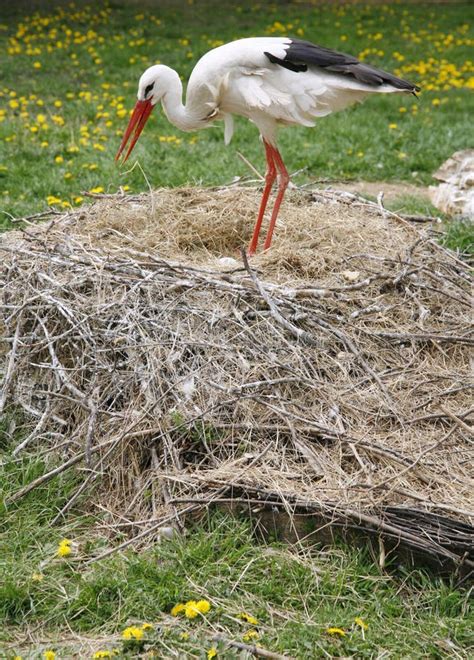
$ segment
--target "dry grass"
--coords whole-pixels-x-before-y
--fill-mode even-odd
[[[336,524],[374,529],[391,539],[472,568],[474,560],[469,554],[473,508],[472,442],[469,353],[472,344],[468,270],[460,261],[432,240],[429,232],[350,195],[292,193],[285,202],[272,249],[245,264],[238,250],[249,241],[260,193],[250,188],[216,189],[157,190],[153,195],[103,197],[93,205],[6,239],[0,245],[5,257],[0,272],[4,292],[1,323],[5,329],[3,406],[19,407],[25,412],[25,438],[16,451],[57,449],[58,467],[17,493],[16,500],[65,469],[86,464],[78,497],[96,485],[94,500],[107,510],[109,524],[150,539],[158,528],[213,501],[268,501],[292,511],[316,512]]]

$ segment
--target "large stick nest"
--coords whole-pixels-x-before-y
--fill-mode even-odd
[[[51,471],[17,493],[14,500],[67,469],[80,469],[80,488],[59,516],[76,504],[99,507],[109,524],[138,538],[151,538],[159,527],[212,502],[246,502],[254,512],[269,507],[304,514],[327,525],[366,530],[444,562],[474,566],[472,551],[473,489],[469,348],[472,344],[470,286],[467,267],[454,254],[438,246],[427,230],[350,195],[292,193],[284,205],[272,249],[247,261],[238,250],[248,242],[260,195],[253,189],[229,188],[221,190],[156,190],[152,195],[103,197],[90,206],[5,237],[0,244],[3,299],[1,325],[4,341],[0,348],[3,389],[0,408],[22,411],[22,439],[14,454],[30,451],[50,457]]]

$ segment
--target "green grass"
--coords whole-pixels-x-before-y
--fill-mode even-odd
[[[265,545],[254,536],[248,522],[235,520],[216,514],[189,531],[185,537],[163,542],[138,553],[131,550],[88,566],[84,562],[109,545],[109,540],[90,517],[79,511],[71,512],[70,522],[53,528],[49,523],[70,494],[76,479],[66,475],[31,494],[17,505],[1,509],[0,612],[0,657],[54,648],[60,657],[69,657],[73,650],[60,640],[71,632],[101,639],[100,648],[122,648],[117,636],[129,624],[152,623],[156,632],[146,634],[159,657],[169,657],[166,648],[187,657],[203,657],[215,631],[223,631],[227,638],[239,641],[250,627],[237,617],[243,610],[258,619],[259,644],[270,650],[298,658],[338,656],[399,658],[448,657],[450,645],[460,657],[468,657],[473,622],[468,609],[468,594],[418,572],[382,573],[367,552],[340,547],[328,550],[287,548],[274,544]],[[5,453],[0,478],[2,500],[45,470],[45,463],[33,457],[14,464]],[[209,614],[196,620],[170,619],[169,612],[176,603],[191,599],[207,599],[213,604]],[[78,544],[70,559],[56,557],[57,543],[66,536]],[[28,630],[45,642],[33,644],[28,648],[19,642]],[[343,637],[325,632],[335,626],[347,633]],[[369,625],[365,632],[353,621],[358,616]],[[182,632],[189,633],[189,640],[182,639]],[[235,657],[228,650],[223,657]]]
[[[440,240],[442,244],[454,251],[458,252],[463,258],[470,259],[474,258],[474,227],[472,221],[460,219],[454,220],[450,219],[433,206],[426,197],[420,195],[404,194],[395,197],[386,205],[388,209],[406,215],[438,217],[441,222],[439,227],[434,226],[434,229],[441,231]]]
[[[445,246],[453,250],[458,250],[463,255],[474,256],[474,234],[472,222],[466,221],[459,221],[457,222],[449,223],[446,229],[446,233],[442,240]]]
[[[455,150],[467,147],[474,107],[473,68],[469,53],[472,42],[472,3],[443,6],[392,4],[345,6],[304,2],[277,2],[267,5],[240,1],[231,11],[223,2],[130,3],[120,0],[109,3],[58,3],[56,10],[46,1],[37,0],[38,13],[30,13],[30,3],[2,3],[0,10],[0,68],[2,72],[0,126],[0,224],[9,228],[11,217],[45,210],[48,196],[57,197],[56,206],[81,203],[75,200],[85,191],[99,187],[111,192],[125,184],[134,192],[148,187],[140,170],[120,171],[113,159],[127,121],[125,114],[134,104],[137,81],[143,69],[159,60],[177,69],[186,79],[198,57],[218,43],[245,36],[290,34],[357,55],[421,84],[424,90],[419,101],[410,96],[369,98],[364,104],[321,120],[315,129],[294,128],[281,131],[281,148],[290,171],[307,168],[297,179],[300,183],[312,178],[384,180],[397,179],[427,184],[433,171]],[[263,172],[264,158],[254,125],[239,119],[232,145],[224,147],[221,125],[193,134],[182,134],[167,122],[161,111],[156,110],[137,147],[136,155],[152,187],[192,184],[222,184],[249,172],[235,154],[239,149]]]

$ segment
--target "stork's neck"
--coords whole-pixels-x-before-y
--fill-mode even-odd
[[[179,76],[173,69],[169,69],[167,85],[167,90],[161,100],[164,112],[169,121],[180,130],[187,131],[195,130],[203,127],[202,119],[193,115],[187,107],[182,102],[183,90],[183,86]]]

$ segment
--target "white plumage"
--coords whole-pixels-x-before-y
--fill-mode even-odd
[[[182,103],[183,86],[178,75],[173,69],[163,65],[155,65],[146,70],[140,78],[137,96],[138,100],[116,157],[122,153],[134,128],[134,134],[124,160],[128,158],[153,107],[160,101],[167,118],[178,128],[185,131],[199,130],[217,120],[223,120],[225,124],[225,143],[229,143],[233,133],[233,115],[245,116],[257,126],[264,142],[267,161],[266,183],[258,216],[248,254],[255,252],[268,198],[275,179],[279,176],[279,190],[276,198],[264,247],[269,248],[281,202],[289,179],[288,174],[276,146],[278,126],[297,125],[314,126],[317,119],[342,109],[374,93],[417,92],[417,87],[388,73],[359,62],[356,58],[300,40],[275,37],[260,37],[237,40],[209,51],[196,64],[187,85],[186,104]]]

